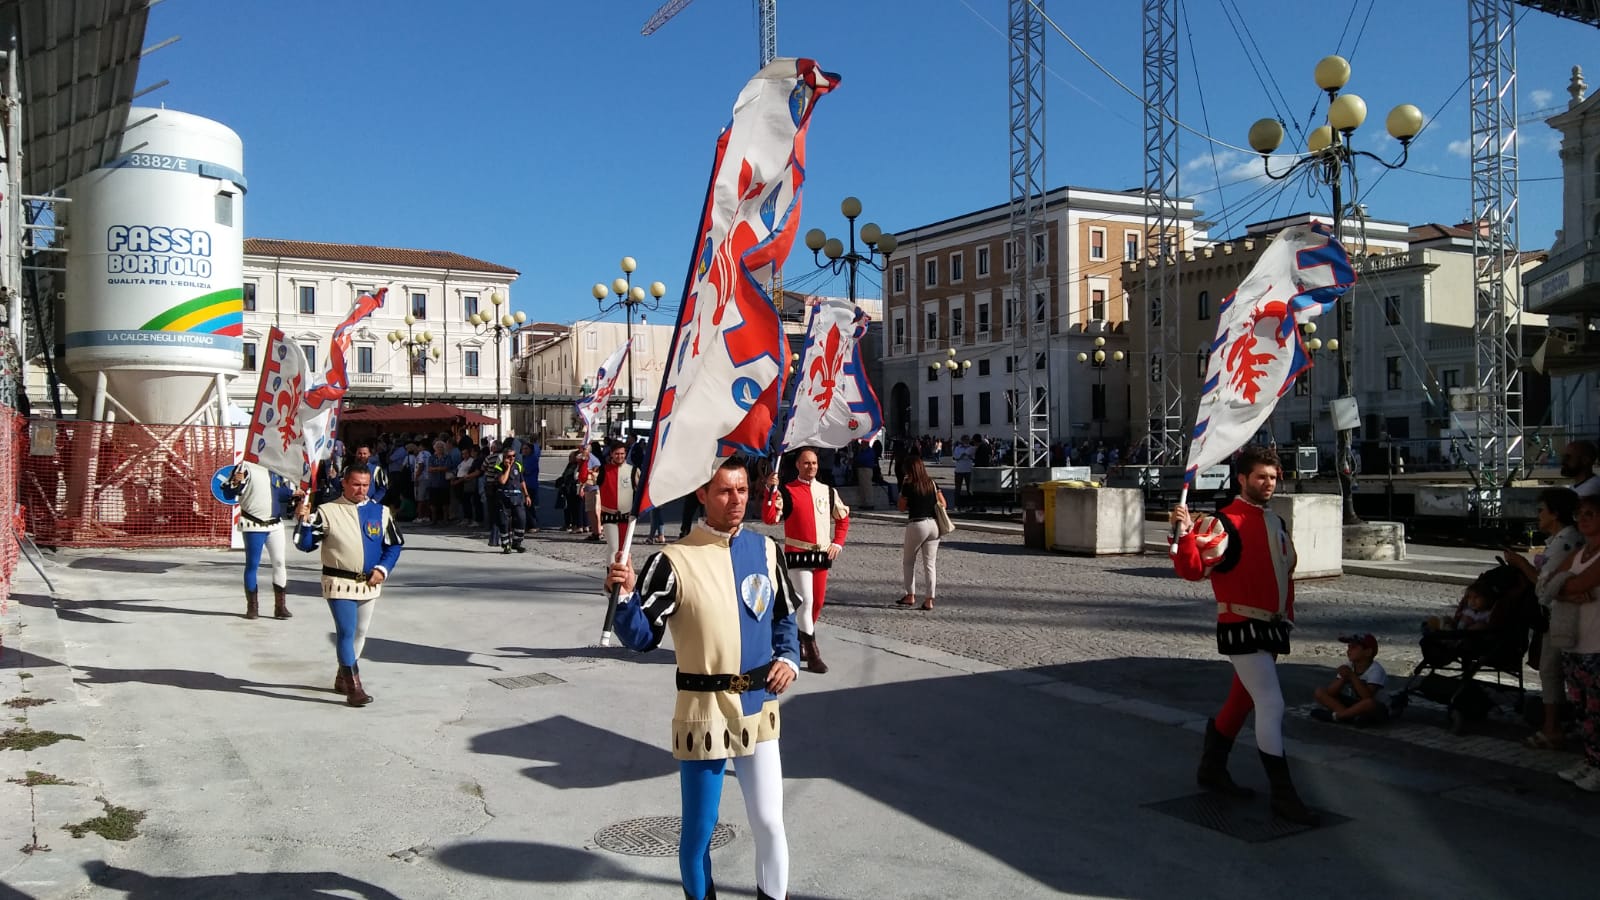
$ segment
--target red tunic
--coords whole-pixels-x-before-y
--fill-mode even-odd
[[[770,525],[784,521],[786,549],[793,551],[826,550],[830,544],[844,544],[849,528],[848,510],[830,486],[814,480],[810,482],[796,480],[769,493],[762,512],[762,521]]]
[[[1228,612],[1221,604],[1257,608],[1293,621],[1293,590],[1292,575],[1295,563],[1293,546],[1283,519],[1269,510],[1237,498],[1215,514],[1200,516],[1191,531],[1178,538],[1172,554],[1175,571],[1186,580],[1209,579],[1219,605],[1218,622],[1226,624],[1245,622],[1247,617]],[[1213,571],[1228,549],[1229,537],[1218,516],[1226,517],[1241,543],[1237,564],[1225,572]]]

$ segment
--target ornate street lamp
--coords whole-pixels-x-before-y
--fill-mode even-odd
[[[853,303],[856,298],[858,268],[864,264],[880,272],[884,271],[889,257],[897,247],[897,239],[891,234],[884,233],[878,225],[870,222],[862,225],[859,231],[860,240],[865,246],[865,253],[858,251],[856,221],[862,211],[861,201],[853,196],[841,201],[841,211],[848,221],[848,248],[841,239],[828,237],[822,229],[814,228],[807,232],[804,239],[806,245],[813,253],[815,265],[836,275],[843,271],[847,273],[848,299]]]
[[[1405,165],[1411,141],[1421,132],[1424,122],[1422,111],[1412,104],[1397,105],[1386,117],[1388,133],[1402,144],[1400,159],[1392,163],[1366,151],[1352,149],[1353,134],[1364,122],[1367,112],[1366,103],[1356,94],[1339,94],[1350,78],[1350,65],[1344,58],[1335,55],[1323,58],[1316,65],[1313,76],[1318,86],[1328,94],[1329,104],[1325,124],[1313,129],[1307,139],[1308,154],[1297,158],[1284,173],[1272,172],[1269,157],[1283,141],[1284,131],[1281,121],[1265,118],[1254,123],[1248,132],[1250,146],[1262,156],[1264,170],[1271,179],[1282,180],[1307,170],[1315,180],[1331,188],[1334,236],[1342,242],[1344,213],[1343,184],[1348,176],[1354,189],[1354,157],[1365,157],[1391,170]],[[1340,480],[1345,524],[1360,524],[1353,507],[1354,471],[1353,428],[1338,430],[1336,469]],[[1353,310],[1340,308],[1339,376],[1338,389],[1340,396],[1353,396]]]
[[[1095,417],[1098,422],[1098,439],[1103,445],[1104,433],[1104,426],[1108,404],[1104,391],[1103,378],[1108,356],[1105,350],[1106,340],[1103,336],[1097,336],[1094,340],[1095,349],[1092,354],[1081,352],[1076,357],[1078,363],[1092,366],[1096,374],[1096,392],[1100,399],[1100,411]],[[1120,350],[1110,352],[1109,357],[1112,361],[1123,362],[1126,354]]]
[[[947,380],[947,407],[949,415],[950,436],[948,446],[953,447],[955,443],[953,393],[954,380],[959,377],[964,377],[967,370],[971,368],[973,362],[969,359],[957,359],[957,351],[953,348],[948,348],[946,359],[941,362],[930,363],[930,373],[936,377],[943,371]]]
[[[479,336],[492,335],[495,347],[495,414],[497,434],[503,441],[506,436],[501,400],[502,356],[502,344],[505,334],[527,321],[526,315],[521,311],[499,313],[500,306],[506,302],[502,292],[496,291],[489,296],[494,311],[476,312],[466,318],[467,323]]]
[[[596,283],[591,292],[598,305],[598,315],[603,316],[620,309],[624,312],[627,336],[630,347],[627,356],[627,392],[625,398],[626,421],[625,432],[631,432],[634,425],[635,408],[634,385],[634,319],[636,312],[642,325],[646,312],[658,310],[667,288],[661,281],[652,282],[647,290],[642,286],[633,286],[630,279],[637,266],[634,257],[623,257],[620,262],[620,268],[624,275],[613,280],[608,291],[606,284]],[[614,293],[616,299],[608,304],[607,297]],[[624,433],[624,444],[628,435]]]
[[[432,332],[427,330],[415,335],[413,329],[417,319],[409,312],[404,318],[406,329],[403,333],[397,329],[386,336],[392,346],[405,348],[408,372],[408,403],[415,405],[415,375],[418,368],[422,369],[424,378],[423,399],[426,403],[427,388],[426,383],[427,371],[426,367],[430,354],[429,348],[434,339]],[[440,356],[440,349],[434,346],[431,350],[431,358],[437,360]]]

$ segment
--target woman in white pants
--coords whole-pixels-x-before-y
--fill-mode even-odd
[[[908,515],[902,550],[904,595],[896,604],[908,607],[916,606],[916,584],[919,573],[926,588],[921,610],[934,609],[937,579],[937,555],[940,539],[934,508],[945,506],[944,498],[920,458],[908,453],[901,467],[903,473],[897,507]]]

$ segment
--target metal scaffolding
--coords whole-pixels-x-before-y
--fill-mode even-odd
[[[1011,273],[1011,293],[1006,302],[1006,324],[1019,355],[1013,366],[1013,388],[1007,404],[1012,420],[1017,465],[1032,467],[1048,465],[1050,440],[1049,397],[1050,372],[1049,339],[1052,320],[1047,273],[1048,252],[1041,257],[1035,250],[1036,242],[1048,243],[1045,209],[1044,39],[1043,0],[1008,0],[1010,135],[1010,189],[1009,246],[1005,254]]]
[[[1143,256],[1147,262],[1141,307],[1147,316],[1148,353],[1146,389],[1148,428],[1146,441],[1147,457],[1150,464],[1181,464],[1184,444],[1183,408],[1178,366],[1183,357],[1178,299],[1179,267],[1182,252],[1177,181],[1178,46],[1175,20],[1176,0],[1143,0],[1145,226]]]
[[[1475,268],[1475,453],[1474,460],[1478,518],[1487,522],[1503,517],[1502,489],[1522,471],[1523,391],[1519,365],[1522,359],[1520,251],[1518,211],[1517,114],[1515,46],[1515,12],[1512,0],[1469,0],[1471,171],[1473,253]]]

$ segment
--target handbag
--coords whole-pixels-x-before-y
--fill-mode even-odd
[[[934,508],[934,517],[938,530],[938,534],[942,537],[952,533],[955,529],[953,522],[949,517],[944,506],[936,502]]]

